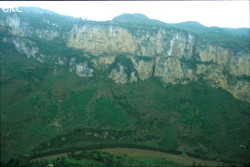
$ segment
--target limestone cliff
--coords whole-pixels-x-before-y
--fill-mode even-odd
[[[198,82],[227,90],[237,98],[243,100],[250,102],[250,84],[249,80],[250,74],[250,63],[249,48],[244,49],[234,50],[220,43],[212,43],[205,39],[198,38],[195,34],[185,31],[167,27],[159,26],[153,26],[125,25],[114,22],[98,23],[87,22],[75,23],[69,31],[58,31],[63,29],[55,22],[43,19],[43,23],[55,28],[54,29],[44,28],[35,28],[27,21],[22,21],[22,18],[17,15],[13,15],[0,19],[0,29],[2,32],[6,31],[13,36],[0,39],[4,42],[9,42],[13,43],[17,50],[25,54],[28,59],[32,57],[43,63],[46,62],[47,55],[39,51],[39,47],[31,37],[35,37],[43,40],[54,41],[59,38],[64,41],[67,47],[84,52],[81,56],[87,58],[78,62],[74,56],[68,59],[63,55],[54,55],[54,64],[68,66],[69,71],[74,72],[81,77],[91,77],[95,74],[95,70],[105,70],[109,72],[105,75],[118,83],[125,84],[147,79],[151,77],[158,77],[162,82],[163,86],[170,84],[185,84],[191,82]]]
[[[250,76],[250,61],[249,52],[239,51],[235,52],[218,44],[211,44],[204,42],[200,43],[196,40],[196,36],[190,33],[176,30],[160,28],[145,29],[141,27],[133,28],[127,28],[120,26],[111,24],[107,25],[88,25],[76,26],[69,33],[67,40],[68,47],[85,50],[90,52],[96,56],[101,55],[126,54],[132,62],[139,79],[143,80],[153,76],[161,78],[163,85],[170,84],[184,84],[193,81],[198,81],[203,80],[211,86],[223,88],[231,93],[237,98],[244,100],[250,101],[250,82],[241,78]],[[109,76],[118,83],[123,83],[130,82],[121,65],[119,71],[113,70]],[[150,60],[138,60],[138,56],[150,57]],[[105,62],[99,61],[99,66],[105,66]],[[113,62],[113,56],[111,56],[109,62]],[[107,55],[106,59],[109,59]]]

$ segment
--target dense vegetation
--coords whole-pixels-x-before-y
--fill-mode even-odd
[[[92,78],[82,78],[68,71],[69,62],[63,66],[50,63],[40,63],[32,59],[26,59],[25,55],[20,54],[11,43],[0,41],[1,84],[1,160],[5,162],[5,166],[43,166],[50,163],[62,166],[82,166],[86,165],[99,166],[106,166],[112,164],[116,166],[129,166],[133,165],[144,166],[167,166],[178,165],[163,159],[141,160],[134,160],[126,156],[116,156],[99,152],[85,152],[78,154],[72,154],[67,158],[62,158],[29,162],[25,158],[15,159],[9,159],[13,157],[29,157],[46,154],[79,149],[91,149],[105,146],[110,147],[123,146],[165,151],[177,154],[184,154],[205,159],[210,159],[228,162],[234,162],[246,165],[250,164],[250,134],[249,130],[250,116],[250,104],[236,99],[229,93],[219,88],[212,88],[204,83],[192,83],[185,85],[179,85],[162,87],[158,78],[152,78],[131,84],[116,84],[105,76],[111,69],[104,71],[96,70]],[[60,38],[48,42],[35,37],[28,37],[37,44],[41,52],[47,55],[51,61],[57,56],[64,57],[67,63],[74,56],[79,63],[92,56],[80,56],[88,53],[68,48]],[[45,26],[38,22],[45,17],[61,24],[61,31],[65,32],[72,28],[72,23],[87,24],[100,24],[95,22],[74,19],[53,14],[40,14],[33,16],[24,13],[24,18],[32,20],[33,26]],[[118,68],[120,63],[125,66],[125,71],[129,77],[133,68],[133,63],[124,55],[118,55],[111,68]],[[197,64],[196,60],[189,60],[188,64],[191,68]],[[149,57],[138,57],[138,60],[151,61]],[[232,45],[238,48],[245,47],[245,41],[244,46]],[[1,37],[5,36],[5,32],[1,32]],[[214,40],[220,42],[218,36]],[[234,37],[233,40],[239,37]]]
[[[98,144],[102,145],[116,143],[120,144],[129,143],[161,149],[170,152],[177,152],[180,148],[180,144],[184,145],[184,149],[187,154],[197,157],[229,161],[234,159],[238,161],[247,162],[249,155],[249,150],[240,146],[249,145],[249,133],[247,129],[249,124],[249,103],[236,100],[230,94],[223,90],[197,84],[181,85],[162,87],[158,79],[151,79],[131,84],[120,85],[100,77],[97,72],[93,78],[80,78],[62,67],[57,69],[56,74],[44,64],[37,63],[31,59],[27,60],[23,56],[19,55],[11,48],[1,55],[8,53],[9,56],[1,56],[2,67],[1,88],[1,138],[2,158],[7,158],[14,155],[36,153],[59,149],[74,147],[81,147]]]

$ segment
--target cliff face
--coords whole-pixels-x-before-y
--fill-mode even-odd
[[[81,77],[93,77],[95,70],[105,70],[109,73],[105,75],[118,83],[131,83],[153,77],[159,77],[163,85],[186,84],[193,81],[202,83],[227,90],[237,98],[243,100],[250,102],[250,83],[248,78],[250,77],[250,60],[249,51],[240,50],[236,51],[226,47],[221,44],[213,44],[205,39],[201,39],[191,33],[175,29],[153,26],[149,27],[137,26],[124,26],[111,22],[105,24],[91,23],[77,24],[73,25],[71,30],[66,32],[58,31],[61,27],[45,19],[43,23],[55,28],[54,30],[46,28],[42,29],[35,28],[28,22],[23,22],[21,18],[15,15],[0,20],[1,30],[7,30],[13,36],[0,39],[4,42],[9,42],[13,43],[17,50],[25,54],[29,58],[33,57],[44,64],[48,60],[48,56],[40,51],[38,45],[29,37],[35,37],[43,40],[52,41],[59,38],[65,42],[67,47],[77,50],[81,50],[89,54],[82,54],[81,56],[88,59],[78,62],[73,56],[68,62],[64,55],[54,55],[53,62],[57,65],[68,66],[69,71],[74,72]]]

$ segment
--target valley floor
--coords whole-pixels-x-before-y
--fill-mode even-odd
[[[173,162],[188,165],[193,165],[193,163],[202,165],[203,166],[207,166],[205,165],[212,166],[222,166],[227,165],[221,162],[205,160],[200,159],[182,155],[177,155],[161,152],[148,150],[129,148],[109,148],[101,150],[114,154],[127,154],[128,156],[145,158],[149,157],[158,158],[163,158]]]
[[[230,165],[222,162],[206,160],[195,158],[185,155],[178,155],[172,154],[156,151],[140,149],[130,148],[106,148],[104,149],[100,149],[96,151],[99,151],[106,152],[117,155],[126,155],[130,157],[134,158],[138,160],[144,161],[152,159],[163,159],[172,162],[178,166],[196,166],[194,165],[203,166],[226,166]],[[36,160],[40,160],[47,159],[47,160],[62,157],[67,157],[69,153],[60,153],[62,154],[57,154],[45,156],[38,158],[34,159]],[[76,154],[78,154],[82,151],[77,151]]]

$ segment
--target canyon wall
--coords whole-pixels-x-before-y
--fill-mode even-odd
[[[96,70],[107,70],[106,77],[111,78],[115,82],[121,84],[137,82],[139,80],[145,80],[151,77],[156,77],[160,79],[163,86],[169,85],[184,84],[192,82],[198,82],[226,90],[239,99],[250,102],[250,60],[249,49],[243,50],[233,50],[219,43],[212,43],[205,39],[198,38],[195,34],[185,31],[167,27],[130,25],[126,26],[111,22],[105,24],[88,22],[80,24],[74,24],[70,31],[62,32],[58,24],[52,23],[48,20],[43,20],[43,24],[48,24],[52,29],[47,28],[43,29],[35,28],[27,21],[23,21],[17,14],[0,20],[0,30],[3,32],[7,31],[11,36],[3,36],[2,41],[12,43],[19,52],[25,54],[27,58],[33,58],[42,63],[46,63],[49,56],[41,52],[38,45],[33,39],[34,37],[42,40],[49,41],[63,40],[66,47],[84,52],[81,56],[88,58],[79,62],[73,56],[69,59],[63,55],[54,55],[53,60],[55,65],[59,65],[66,66],[70,72],[74,72],[81,77],[93,77]]]

